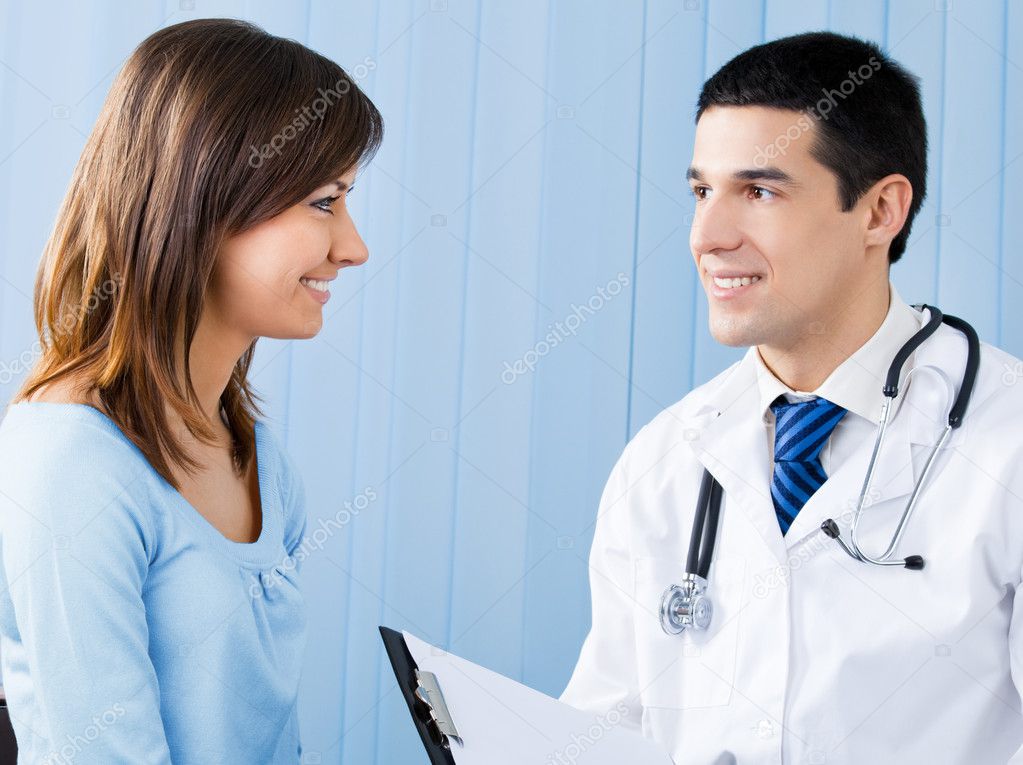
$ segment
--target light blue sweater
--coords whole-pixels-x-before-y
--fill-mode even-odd
[[[265,422],[256,421],[255,437],[263,520],[259,540],[250,544],[229,541],[156,471],[111,419],[89,404],[22,402],[9,407],[0,429],[0,667],[22,763],[242,764],[297,763],[301,753],[296,701],[306,639],[306,616],[297,577],[306,522],[303,483],[293,463]]]

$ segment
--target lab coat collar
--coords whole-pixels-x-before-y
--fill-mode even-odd
[[[834,518],[845,533],[856,504],[873,447],[876,430],[860,442],[852,456],[843,462],[803,507],[785,536],[781,533],[770,492],[773,467],[769,462],[753,345],[741,361],[721,375],[721,381],[707,386],[706,399],[687,420],[685,438],[699,462],[719,481],[725,493],[724,504],[741,508],[782,566],[789,560],[789,549],[818,530],[824,519]],[[864,516],[871,512],[895,526],[922,468],[923,459],[913,460],[913,443],[928,448],[936,443],[947,421],[947,414],[961,380],[966,361],[966,341],[958,331],[942,323],[933,335],[910,356],[900,377],[900,390],[889,423]],[[962,426],[952,432],[944,449],[955,448],[969,429],[969,412],[980,403],[974,396]]]

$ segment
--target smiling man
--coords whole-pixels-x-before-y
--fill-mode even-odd
[[[728,62],[701,89],[689,182],[697,205],[689,244],[708,299],[710,332],[723,345],[749,347],[743,358],[657,416],[626,446],[602,494],[590,559],[593,623],[562,701],[599,715],[617,707],[623,722],[662,742],[677,763],[1023,762],[1019,682],[1023,656],[1023,460],[1023,387],[1003,385],[1000,372],[1020,362],[995,346],[979,342],[979,363],[962,426],[947,428],[953,400],[971,384],[967,336],[928,307],[908,306],[889,281],[889,267],[902,257],[926,188],[926,130],[917,79],[873,44],[830,33],[806,33],[754,47]],[[890,367],[906,346],[895,402],[883,392]],[[886,400],[892,407],[877,463],[871,457]],[[914,514],[903,529],[899,520],[915,496]],[[929,473],[924,465],[937,443]]]

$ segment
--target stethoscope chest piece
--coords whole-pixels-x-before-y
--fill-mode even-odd
[[[692,573],[687,573],[683,575],[681,584],[669,586],[661,597],[660,620],[663,631],[671,635],[677,635],[688,629],[705,630],[709,627],[713,613],[713,606],[711,601],[705,594],[708,582],[704,578]]]

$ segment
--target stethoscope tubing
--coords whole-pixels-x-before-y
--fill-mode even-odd
[[[850,540],[848,546],[842,538],[837,525],[830,517],[820,526],[827,534],[838,541],[847,554],[860,561],[877,565],[902,566],[911,570],[921,570],[925,564],[922,556],[912,555],[900,560],[891,560],[907,526],[938,453],[944,446],[954,429],[961,425],[974,388],[979,365],[979,339],[975,330],[968,322],[951,315],[944,315],[938,308],[924,304],[913,307],[929,310],[929,321],[897,353],[888,371],[883,392],[885,398],[878,432],[867,471],[850,528]],[[873,480],[874,471],[887,428],[893,403],[899,392],[899,380],[903,366],[911,353],[938,329],[943,321],[964,334],[968,345],[967,361],[959,391],[949,412],[947,424],[938,441],[932,448],[888,546],[880,556],[875,558],[865,553],[858,543],[857,534],[866,495]]]
[[[696,574],[702,578],[707,579],[711,562],[713,546],[715,542],[721,502],[722,487],[708,471],[704,471],[700,491],[688,555],[686,572]],[[706,534],[703,533],[706,520]]]

